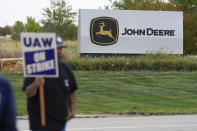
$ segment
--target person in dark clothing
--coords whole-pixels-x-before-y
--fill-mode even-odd
[[[25,78],[23,86],[23,90],[24,90],[28,98],[28,109],[30,125],[30,129],[34,131],[65,131],[65,126],[66,122],[72,118],[75,114],[76,100],[75,92],[77,89],[77,84],[76,84],[74,76],[71,69],[64,63],[59,60],[58,59],[59,73],[59,77],[57,78],[45,78],[41,77],[31,78]],[[38,89],[40,85],[44,85],[45,104],[46,120],[46,126],[44,127],[41,126],[40,117],[39,91]],[[63,54],[62,55],[62,50],[65,46],[63,44],[61,37],[57,37],[57,51],[59,59]]]
[[[0,76],[0,131],[17,131],[16,124],[16,113],[15,104],[14,100],[12,87],[10,83],[7,78],[6,78],[2,76]]]

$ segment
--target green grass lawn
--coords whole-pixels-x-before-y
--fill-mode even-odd
[[[77,113],[107,113],[130,114],[190,114],[197,113],[197,72],[115,72],[93,71],[74,71],[79,88],[77,92]],[[21,90],[23,78],[23,74],[7,74],[11,81],[14,87],[17,106],[17,110],[19,115],[26,114],[26,99],[24,94]]]

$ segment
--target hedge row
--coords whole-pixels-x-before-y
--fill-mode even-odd
[[[197,57],[193,56],[170,55],[163,54],[157,54],[153,55],[143,55],[139,56],[123,57],[102,57],[92,58],[87,56],[82,58],[76,58],[71,60],[67,60],[65,61],[73,70],[88,71],[93,71],[97,70],[106,71],[139,71],[143,70],[152,71],[193,71],[197,70]]]

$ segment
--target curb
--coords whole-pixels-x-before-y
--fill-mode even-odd
[[[100,118],[115,117],[128,117],[132,115],[121,115],[107,114],[77,114],[73,117],[76,118]],[[24,116],[17,116],[17,119],[19,119],[23,120],[24,118],[24,120],[27,119],[28,119],[28,115]]]

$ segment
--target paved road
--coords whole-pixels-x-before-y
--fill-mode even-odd
[[[72,120],[68,123],[68,126],[67,131],[196,131],[197,129],[197,115],[177,115],[175,116],[149,116],[129,117],[120,117],[100,118],[76,118]],[[18,125],[19,131],[29,131],[28,128],[28,121],[26,120],[18,120]]]

